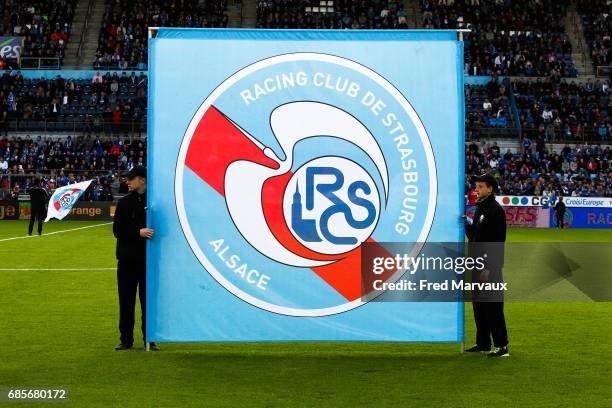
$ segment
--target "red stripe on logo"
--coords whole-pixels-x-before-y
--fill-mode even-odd
[[[226,117],[212,105],[206,112],[197,126],[189,145],[185,161],[185,165],[193,171],[220,194],[224,196],[224,178],[227,167],[233,162],[239,160],[246,160],[273,168],[278,168],[278,164],[269,158]]]

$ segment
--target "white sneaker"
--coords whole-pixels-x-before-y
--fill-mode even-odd
[[[504,347],[498,348],[500,347],[495,347],[493,351],[488,354],[488,357],[507,357],[510,355],[509,352],[507,345],[506,347]]]

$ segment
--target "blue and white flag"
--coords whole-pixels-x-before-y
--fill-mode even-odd
[[[71,210],[80,197],[87,189],[93,180],[90,180],[81,182],[57,188],[49,201],[47,215],[45,222],[46,222],[53,218],[61,220],[72,211]]]

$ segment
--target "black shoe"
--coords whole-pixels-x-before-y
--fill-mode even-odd
[[[488,357],[508,357],[509,355],[509,351],[507,346],[505,347],[500,347],[502,348],[495,347],[493,351],[488,354]]]
[[[115,346],[114,350],[118,351],[127,350],[132,348],[132,344],[128,344],[122,343],[116,346]]]
[[[465,352],[472,353],[480,352],[483,353],[489,353],[490,351],[490,347],[488,348],[481,347],[477,345],[465,350]]]
[[[160,347],[154,342],[150,342],[149,345],[149,351],[160,351]],[[146,349],[146,344],[145,346],[145,351]]]

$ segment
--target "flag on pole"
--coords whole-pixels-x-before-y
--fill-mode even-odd
[[[53,218],[61,220],[67,215],[80,197],[87,189],[93,180],[89,180],[87,181],[81,182],[57,188],[49,201],[47,215],[45,222],[46,222]]]

